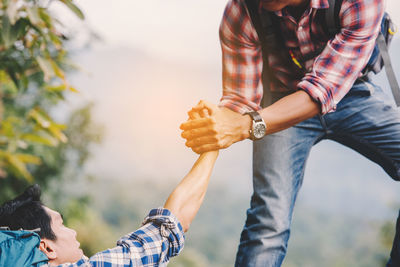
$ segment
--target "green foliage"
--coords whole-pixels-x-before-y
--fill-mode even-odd
[[[35,177],[35,182],[39,183],[43,189],[47,189],[45,202],[51,207],[60,211],[64,211],[70,200],[74,198],[79,198],[85,194],[78,195],[68,191],[68,184],[76,183],[80,180],[87,180],[83,170],[84,164],[90,156],[90,150],[93,145],[100,142],[103,131],[101,127],[93,123],[91,116],[92,105],[90,104],[71,113],[66,120],[68,127],[65,131],[65,136],[70,140],[55,147],[44,146],[40,144],[33,144],[26,150],[27,154],[40,155],[41,161],[41,165],[30,167],[32,176]],[[7,179],[0,179],[0,204],[20,193],[29,185],[29,181],[15,177],[11,173]]]
[[[58,19],[51,14],[49,7],[52,1],[30,0],[0,0],[0,7],[0,148],[0,178],[15,178],[32,183],[36,178],[32,173],[32,166],[44,164],[43,154],[35,153],[40,151],[37,146],[48,147],[56,147],[68,140],[64,132],[65,126],[54,121],[50,115],[50,110],[55,107],[58,102],[64,99],[66,91],[76,91],[67,81],[65,71],[72,67],[68,60],[68,51],[66,47],[67,37],[63,34],[65,28]],[[71,0],[58,0],[62,3],[80,18],[84,18],[83,14]]]

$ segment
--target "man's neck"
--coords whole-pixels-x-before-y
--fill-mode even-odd
[[[296,21],[300,21],[299,20],[305,11],[308,7],[310,2],[310,0],[298,0],[300,1],[295,1],[293,4],[288,6],[287,9],[291,16],[292,15],[295,19]]]

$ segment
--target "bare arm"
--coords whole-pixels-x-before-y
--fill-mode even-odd
[[[192,112],[196,112],[200,109],[208,108],[210,117],[187,121],[180,126],[183,131],[182,137],[187,139],[186,145],[191,148],[197,153],[202,153],[206,151],[215,150],[229,147],[234,143],[248,138],[251,125],[251,120],[250,116],[244,116],[227,108],[221,108],[201,100],[198,105],[192,109]],[[269,134],[283,130],[312,117],[316,115],[320,112],[320,105],[314,101],[306,92],[301,90],[281,99],[272,105],[259,111],[267,126],[267,134]]]
[[[169,209],[180,221],[184,231],[186,232],[199,209],[203,201],[208,185],[210,176],[214,165],[218,155],[218,151],[211,151],[200,155],[200,156],[192,168],[170,195],[164,205],[164,208]]]

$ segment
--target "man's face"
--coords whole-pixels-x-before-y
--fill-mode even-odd
[[[263,8],[269,11],[279,11],[288,6],[296,6],[304,4],[306,2],[308,2],[308,0],[261,0],[261,1]]]
[[[52,261],[57,264],[68,263],[66,262],[72,263],[80,260],[83,255],[83,252],[80,248],[80,244],[76,238],[76,233],[74,230],[64,226],[62,216],[57,212],[46,207],[44,207],[47,213],[51,218],[51,227],[56,237],[55,241],[50,240],[46,240],[54,251],[57,258]]]

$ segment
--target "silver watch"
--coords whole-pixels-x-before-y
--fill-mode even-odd
[[[245,115],[250,115],[252,119],[252,126],[250,130],[249,131],[251,140],[258,140],[264,137],[266,133],[266,129],[267,129],[266,125],[264,121],[260,115],[257,111],[255,111],[251,112],[245,113]]]

